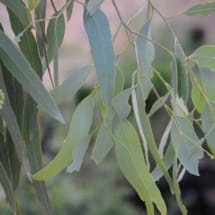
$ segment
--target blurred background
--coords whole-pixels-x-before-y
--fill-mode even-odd
[[[134,191],[122,176],[116,163],[115,158],[112,151],[99,167],[90,159],[91,147],[80,172],[71,175],[65,172],[47,182],[55,210],[56,214],[65,215],[143,215],[145,210],[144,205],[139,199]],[[214,15],[189,17],[179,14],[196,3],[206,1],[188,0],[153,0],[154,4],[168,21],[178,37],[187,55],[191,54],[197,47],[206,43],[214,44],[215,40]],[[60,83],[64,80],[73,72],[84,66],[92,63],[89,45],[87,39],[82,20],[83,7],[77,3],[74,3],[73,14],[71,19],[66,26],[66,32],[63,44],[60,50],[60,59],[59,63],[60,71]],[[215,164],[206,158],[200,162],[200,176],[196,177],[186,174],[181,183],[182,195],[183,200],[188,208],[190,215],[200,215],[204,214],[211,215],[215,215]],[[92,72],[85,85],[77,94],[75,98],[71,98],[60,107],[68,121],[66,125],[61,125],[52,121],[44,115],[41,116],[42,136],[42,148],[44,155],[44,162],[47,162],[54,157],[63,142],[68,130],[68,125],[75,107],[90,91],[91,87],[95,80],[95,74]],[[114,41],[114,45],[116,54],[124,53],[120,63],[120,68],[125,75],[127,87],[131,80],[131,73],[136,69],[135,53],[128,45],[129,42],[123,29],[119,33]],[[24,215],[34,215],[38,214],[38,205],[30,182],[27,177],[22,177],[18,192],[18,196]],[[173,38],[162,19],[156,15],[153,20],[152,38],[171,49],[173,48]],[[116,0],[122,16],[126,22],[139,11],[139,9],[145,6],[146,1],[140,0]],[[165,79],[169,82],[170,66],[170,59],[161,50],[157,50],[154,65]],[[105,0],[101,8],[109,18],[112,34],[114,35],[120,23],[115,10],[110,0]],[[170,194],[166,183],[161,179],[158,184],[166,201],[169,211],[168,215],[176,215],[180,214],[174,199]],[[154,131],[158,140],[163,130],[162,129],[167,120],[161,109],[152,120]],[[4,26],[12,40],[16,39],[10,29],[7,15],[3,6],[0,3],[0,21]],[[5,215],[11,214],[4,200],[4,194],[2,190],[0,193],[0,214]],[[143,20],[143,13],[141,13],[131,22],[131,27],[138,32]],[[161,95],[166,92],[161,82],[154,77],[153,82]],[[51,91],[51,86],[48,75],[45,75],[43,81],[46,87]],[[66,2],[58,0],[54,2],[58,8]],[[149,106],[154,102],[153,93],[147,101]],[[51,7],[47,10],[48,18],[54,13]]]

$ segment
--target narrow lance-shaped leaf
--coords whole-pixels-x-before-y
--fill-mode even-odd
[[[89,0],[88,4],[87,5],[87,10],[91,16],[98,10],[100,6],[104,1],[105,0]]]
[[[55,88],[51,93],[56,103],[60,103],[69,99],[73,97],[75,94],[81,87],[89,74],[90,71],[92,67],[90,66],[86,66],[79,70],[75,72],[74,72],[68,77],[65,80],[60,86]]]
[[[96,69],[97,76],[100,87],[100,93],[103,100],[106,106],[110,107],[114,91],[115,76],[114,63],[114,53],[111,35],[107,18],[104,13],[99,10],[96,11],[91,17],[85,9],[84,16],[84,23],[86,31],[88,36],[89,42],[91,47]]]
[[[90,95],[82,101],[77,107],[74,112],[71,122],[69,131],[68,135],[65,140],[63,145],[60,150],[56,156],[49,164],[33,175],[32,176],[33,179],[38,180],[46,180],[56,175],[72,162],[77,162],[76,159],[79,159],[76,154],[80,152],[79,149],[79,145],[84,144],[87,140],[88,142],[88,137],[93,118],[93,114],[94,110],[95,100],[94,96]]]
[[[195,51],[194,52],[189,58],[193,61],[201,68],[207,68],[213,71],[215,71],[215,45],[204,45],[206,46],[202,46]]]
[[[67,16],[67,20],[68,22],[71,18],[73,9],[74,1],[75,0],[67,0],[67,5],[68,3],[66,12]]]
[[[192,124],[189,120],[189,119],[181,117],[176,117],[171,130],[171,140],[176,152],[176,154],[179,160],[189,173],[196,175],[199,175],[198,167],[199,161],[203,156],[203,152],[201,148],[200,141],[197,136],[195,132]]]
[[[158,188],[154,182],[152,177],[145,163],[140,142],[137,134],[133,126],[126,120],[122,120],[117,126],[115,130],[116,148],[115,152],[116,152],[117,161],[118,161],[120,168],[127,179],[133,186],[140,197],[146,204],[150,204],[154,203],[162,215],[167,213],[165,203]],[[154,214],[153,209],[150,214]]]
[[[209,3],[199,4],[195,5],[192,7],[188,9],[183,13],[190,16],[201,14],[199,15],[204,15],[206,16],[210,14],[215,12],[215,2],[211,2]]]
[[[11,73],[20,83],[23,87],[23,88],[27,90],[36,101],[49,115],[58,120],[62,122],[64,121],[62,116],[59,110],[54,102],[52,98],[46,90],[42,83],[39,79],[35,72],[30,65],[26,59],[19,51],[6,35],[2,32],[0,30],[0,57],[2,61],[5,66]]]
[[[2,89],[5,96],[5,100],[3,106],[3,107],[0,111],[0,113],[1,117],[5,120],[7,127],[10,133],[12,139],[14,143],[19,160],[22,161],[23,155],[23,144],[20,129],[18,125],[16,117],[10,103],[6,89],[4,82],[3,75],[2,76],[1,65],[0,67],[0,89]]]
[[[103,127],[101,127],[98,132],[95,143],[93,149],[91,158],[98,164],[102,162],[107,155],[111,149],[113,145],[113,142],[111,137],[107,130],[107,128]]]
[[[30,14],[28,12],[27,8],[25,8],[25,5],[19,0],[0,0],[0,2],[1,2],[6,6],[12,10],[13,12],[25,27],[26,26],[30,23]]]

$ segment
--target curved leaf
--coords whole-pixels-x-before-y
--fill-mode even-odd
[[[84,23],[87,34],[92,51],[93,56],[96,68],[97,76],[100,87],[100,92],[102,99],[106,105],[110,107],[114,91],[115,74],[114,67],[114,52],[113,47],[109,25],[108,21],[104,13],[98,10],[91,16],[85,10],[84,17]]]
[[[50,178],[55,176],[73,161],[74,163],[79,162],[77,163],[81,162],[76,160],[79,159],[78,154],[83,151],[81,150],[86,150],[85,147],[81,148],[88,140],[88,135],[92,122],[95,102],[95,98],[91,95],[90,95],[86,98],[79,104],[75,110],[72,118],[68,135],[66,138],[64,143],[60,150],[54,159],[46,166],[39,171],[32,175],[32,178],[36,180],[46,180]],[[83,145],[81,146],[78,145]]]
[[[167,212],[166,206],[164,201],[158,188],[154,182],[152,177],[145,163],[140,142],[137,134],[133,126],[126,120],[122,120],[117,126],[115,130],[116,146],[116,150],[115,150],[118,163],[119,163],[120,168],[127,179],[132,185],[142,200],[146,202],[146,204],[153,204],[154,202],[161,214],[165,215]]]
[[[19,51],[6,35],[1,31],[0,32],[0,57],[4,65],[10,72],[31,95],[37,102],[37,103],[41,105],[42,109],[43,107],[47,113],[54,118],[62,122],[64,121],[62,116],[54,101],[45,88],[26,59]]]

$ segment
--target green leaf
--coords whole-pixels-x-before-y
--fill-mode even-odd
[[[40,3],[40,0],[28,0],[28,7],[30,11],[31,11],[37,8]]]
[[[73,9],[74,1],[75,0],[67,0],[67,5],[68,3],[66,11],[67,16],[67,20],[68,22],[71,18]]]
[[[30,15],[27,9],[23,3],[19,0],[0,0],[0,2],[1,2],[11,10],[13,11],[13,12],[25,27],[26,26],[30,23]]]
[[[97,10],[98,10],[100,6],[104,1],[105,0],[89,0],[88,4],[87,5],[87,10],[91,17]]]
[[[114,90],[115,77],[114,62],[114,53],[111,35],[107,18],[101,10],[97,10],[91,17],[85,10],[84,17],[84,23],[86,31],[88,36],[89,42],[91,47],[96,69],[97,76],[100,87],[100,91],[101,97],[105,104],[110,108]]]
[[[152,177],[145,163],[140,142],[137,134],[133,126],[126,120],[122,120],[117,126],[115,130],[116,147],[115,149],[117,160],[119,164],[120,168],[124,175],[127,179],[132,185],[142,200],[146,202],[146,204],[150,204],[154,203],[162,215],[167,213],[165,203],[158,188],[154,182]],[[155,213],[150,213],[153,214]]]
[[[181,117],[176,117],[171,130],[171,141],[175,149],[177,157],[188,172],[195,175],[199,175],[198,167],[199,161],[203,156],[203,150],[202,152],[200,141],[197,136],[195,132],[192,124],[189,120],[189,119]]]
[[[184,14],[191,16],[201,14],[199,15],[204,15],[206,16],[210,14],[215,12],[215,2],[211,2],[209,3],[199,4],[195,5],[184,12]]]
[[[92,67],[90,66],[86,66],[81,69],[75,72],[71,72],[73,73],[68,77],[65,80],[61,85],[53,90],[52,91],[51,93],[56,103],[60,103],[69,99],[73,97],[75,94],[81,87],[89,74],[90,71]]]
[[[149,39],[151,38],[151,19],[148,19],[146,23],[144,24],[139,33],[140,36],[137,37],[136,45],[136,49],[137,57],[140,69],[140,78],[143,79],[145,78],[149,80],[153,77],[152,68],[152,63],[154,59],[154,47],[152,43],[142,37],[150,38]]]
[[[215,46],[213,45],[204,45],[206,46],[202,46],[195,51],[190,57],[190,59],[194,61],[200,68],[207,68],[213,71],[215,71]]]
[[[215,122],[215,111],[213,106],[207,107],[209,106],[206,106],[203,111],[202,114],[202,128],[206,136],[207,142],[210,147],[215,148],[215,141],[214,143],[215,137],[215,126],[214,128]]]
[[[80,141],[77,145],[75,149],[74,148],[72,155],[73,153],[73,160],[72,164],[70,164],[67,168],[67,172],[72,173],[75,171],[80,171],[81,166],[85,155],[87,151],[90,141],[91,136],[87,136],[87,137]]]
[[[131,108],[129,103],[129,99],[132,91],[134,89],[127,89],[123,91],[114,98],[113,103],[113,107],[117,114],[121,119],[125,118],[129,115]]]
[[[215,75],[214,71],[210,71],[210,70],[203,68],[205,69],[201,69],[200,72],[202,83],[204,90],[205,95],[209,101],[215,102],[215,93],[214,95],[215,89],[215,84],[214,86],[215,80]]]
[[[177,66],[177,77],[178,75],[177,82],[177,92],[179,96],[183,98],[185,102],[187,102],[189,95],[189,84],[188,75],[185,68],[184,61],[185,57],[186,57],[180,43],[176,40],[175,43],[175,54]]]
[[[101,127],[98,132],[95,143],[95,145],[94,145],[91,157],[95,162],[97,164],[101,163],[105,158],[111,149],[113,145],[113,142],[111,137],[107,130],[107,128],[103,127]]]
[[[79,144],[80,145],[87,141],[86,138],[88,138],[89,133],[93,118],[94,107],[95,103],[95,98],[91,95],[90,95],[84,99],[77,107],[74,112],[71,122],[69,131],[68,135],[65,140],[63,145],[58,153],[54,159],[46,166],[39,171],[32,175],[32,178],[36,180],[46,180],[50,178],[55,176],[73,161],[74,162],[79,162],[76,160],[80,158],[78,158],[76,153],[80,153],[80,150],[84,150],[79,148]]]
[[[35,72],[30,65],[26,59],[19,51],[6,35],[2,32],[0,30],[0,57],[2,61],[5,66],[10,72],[20,83],[31,95],[42,108],[47,111],[48,114],[54,118],[62,122],[64,121],[62,116],[59,110],[54,102],[52,98],[48,93],[45,88],[42,84]]]
[[[206,101],[204,97],[205,94],[200,77],[198,76],[200,75],[196,75],[193,77],[191,77],[192,86],[191,95],[192,101],[196,109],[199,113],[203,113],[202,112],[206,104]]]
[[[51,61],[58,51],[58,47],[62,44],[65,32],[65,21],[64,16],[62,12],[56,12],[52,17],[49,23],[48,22],[47,32],[48,50],[47,49],[48,54],[48,58],[50,62]]]
[[[5,96],[5,100],[3,106],[4,107],[0,110],[0,114],[3,120],[4,120],[9,131],[14,144],[16,149],[16,152],[21,162],[24,154],[24,152],[23,145],[20,128],[19,128],[15,114],[11,106],[4,81],[4,80],[1,69],[1,64],[0,66],[0,89],[2,89]]]
[[[116,70],[115,74],[116,72],[115,85],[114,93],[115,97],[117,95],[122,91],[123,91],[125,83],[125,78],[123,73],[119,67],[120,66],[116,66],[115,68]]]

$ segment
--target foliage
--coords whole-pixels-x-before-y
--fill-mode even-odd
[[[124,53],[119,54],[114,52],[114,40],[117,36],[118,30],[112,38],[108,18],[100,8],[104,1],[89,0],[85,2],[73,0],[69,0],[59,9],[51,2],[54,12],[51,17],[46,17],[47,0],[34,1],[29,0],[27,4],[20,0],[0,0],[5,6],[10,19],[11,26],[17,41],[12,41],[2,27],[0,31],[0,137],[0,181],[4,189],[8,203],[14,214],[21,214],[16,192],[20,175],[23,171],[27,174],[34,187],[44,214],[55,214],[44,181],[56,175],[66,167],[68,172],[79,171],[89,146],[93,144],[92,158],[98,165],[102,162],[113,148],[119,165],[124,176],[137,192],[141,200],[145,203],[147,214],[153,215],[157,209],[161,215],[167,214],[167,206],[156,183],[162,175],[168,183],[170,191],[175,197],[182,214],[187,214],[187,210],[182,201],[179,184],[186,171],[195,175],[199,175],[198,164],[205,154],[214,159],[214,145],[213,141],[215,120],[215,100],[213,91],[215,45],[207,45],[200,47],[189,56],[185,54],[183,48],[168,22],[165,18],[150,0],[146,1],[142,26],[139,33],[132,29],[130,22],[126,22],[122,16],[116,2],[112,0],[113,6],[120,20],[120,27],[124,29],[128,37],[130,46],[136,54],[137,68],[132,71],[132,80],[130,86],[125,86],[125,76],[120,67],[120,61]],[[96,68],[97,80],[92,91],[76,108],[71,119],[69,131],[61,148],[55,158],[42,168],[41,140],[39,116],[42,111],[46,113],[54,120],[64,123],[63,115],[57,105],[65,101],[68,96],[72,96],[80,89],[90,72],[91,67]],[[83,8],[83,21],[95,65],[86,66],[59,85],[58,50],[63,41],[66,25],[66,21],[71,19],[73,4],[81,4]],[[153,18],[157,13],[167,26],[174,40],[174,46],[171,50],[158,42],[152,39],[153,34],[151,30]],[[156,143],[150,119],[161,107],[165,110],[169,119],[160,142]],[[170,83],[162,77],[159,70],[154,67],[155,54],[160,48],[172,59],[169,63],[171,70]],[[183,13],[187,15],[194,15],[198,14],[207,15],[214,12],[214,3],[197,4]],[[48,72],[53,88],[51,92],[47,91],[42,83],[44,72]],[[155,76],[165,87],[165,94],[161,96],[153,83]],[[146,102],[152,91],[156,96],[156,100],[150,109],[146,109]],[[195,125],[203,132],[201,138],[196,134]],[[25,168],[26,156],[29,163],[29,169]],[[53,61],[54,65],[52,74],[49,64]]]

